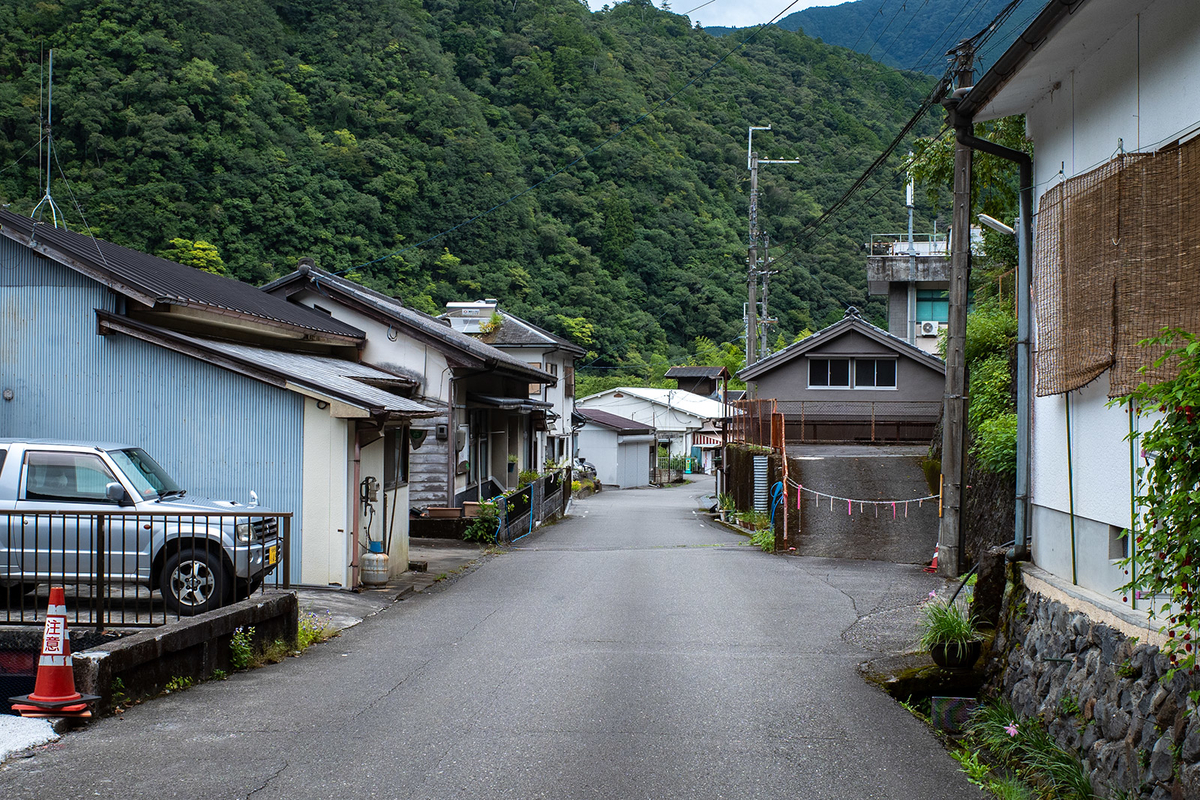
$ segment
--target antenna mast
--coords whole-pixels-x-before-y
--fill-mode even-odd
[[[32,211],[31,216],[40,221],[39,212],[43,205],[48,206],[54,227],[59,227],[61,213],[50,194],[51,178],[51,167],[53,158],[52,147],[52,131],[51,127],[52,109],[53,49],[49,53],[49,65],[47,87],[47,95],[46,118],[44,132],[44,137],[46,144],[46,167],[45,190],[43,197]],[[65,218],[62,226],[65,227]]]

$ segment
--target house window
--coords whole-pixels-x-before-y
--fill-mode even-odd
[[[850,378],[850,358],[835,358],[831,359],[819,358],[809,359],[810,374],[809,379],[809,385],[815,387],[847,388],[851,387]]]
[[[384,434],[384,490],[392,490],[404,485],[407,481],[407,477],[409,457],[409,429],[405,427],[387,428]]]
[[[921,321],[934,321],[947,324],[949,304],[947,290],[931,289],[918,289],[916,301],[916,320]]]
[[[896,359],[890,358],[810,358],[809,363],[809,387],[814,388],[872,388],[895,389],[897,382]]]
[[[892,359],[855,359],[855,388],[896,388],[896,361]]]
[[[542,390],[542,384],[538,383],[529,383],[529,395],[535,395],[540,394]],[[542,367],[542,362],[534,362],[529,365],[539,371]]]
[[[575,369],[573,365],[567,365],[564,369],[564,393],[566,397],[574,397],[575,393]]]

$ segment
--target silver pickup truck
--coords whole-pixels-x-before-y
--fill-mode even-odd
[[[108,586],[133,583],[160,591],[168,610],[189,616],[211,610],[257,588],[278,563],[281,553],[277,519],[254,506],[189,497],[145,451],[135,447],[112,444],[0,439],[0,598],[10,605],[33,591],[39,583],[88,584],[102,580]]]

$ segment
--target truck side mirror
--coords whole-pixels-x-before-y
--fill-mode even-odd
[[[130,501],[127,492],[121,484],[116,482],[110,482],[106,484],[105,493],[107,499],[122,506],[130,504]]]

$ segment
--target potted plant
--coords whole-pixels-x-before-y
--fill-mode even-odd
[[[953,669],[970,669],[979,658],[982,642],[974,617],[959,605],[932,599],[923,608],[921,646],[928,649],[935,663],[944,668]]]
[[[511,454],[507,457],[508,467],[508,472],[513,472],[519,460],[517,454]]]

